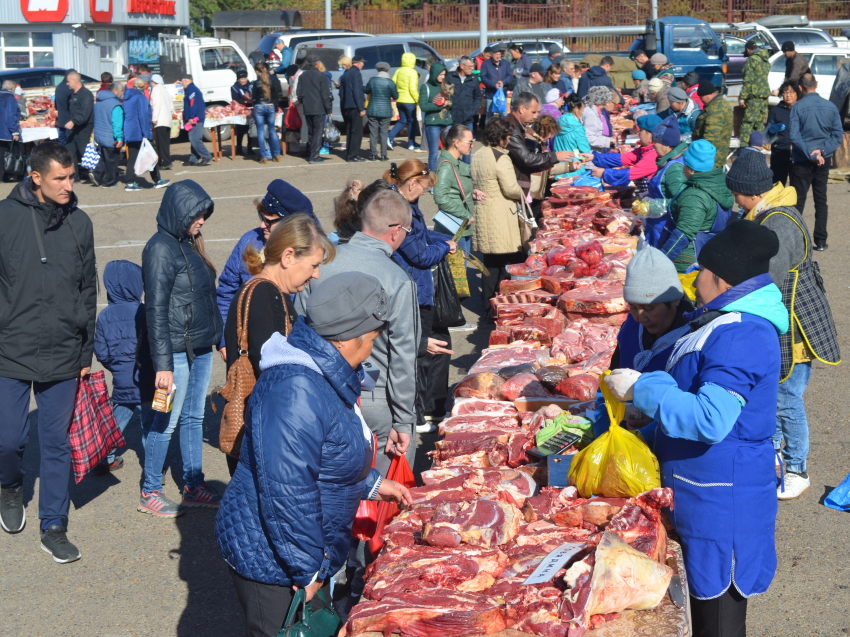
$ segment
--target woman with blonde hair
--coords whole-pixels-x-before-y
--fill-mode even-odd
[[[297,317],[290,296],[303,290],[311,279],[319,279],[319,266],[333,260],[337,249],[308,214],[296,213],[286,218],[275,226],[261,251],[255,244],[249,243],[243,253],[244,263],[254,278],[243,284],[231,302],[224,328],[227,370],[233,365],[240,355],[237,331],[237,304],[242,303],[242,312],[248,312],[247,335],[248,346],[247,354],[256,378],[260,373],[261,348],[275,332],[287,336]],[[232,476],[236,466],[236,459],[228,454],[227,461]],[[248,306],[245,290],[248,285],[253,288]],[[261,283],[251,283],[260,279]]]
[[[274,74],[269,74],[267,66],[263,63],[259,63],[254,67],[258,77],[252,85],[252,101],[254,105],[253,113],[256,124],[261,154],[260,164],[265,164],[270,159],[280,163],[281,149],[275,126],[275,119],[278,105],[282,98],[282,88],[278,79]],[[266,138],[266,128],[268,128],[268,142]]]

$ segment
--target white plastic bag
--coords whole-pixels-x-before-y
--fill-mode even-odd
[[[156,165],[159,159],[157,154],[151,143],[147,139],[143,139],[134,166],[134,171],[136,175],[142,175],[153,169]]]

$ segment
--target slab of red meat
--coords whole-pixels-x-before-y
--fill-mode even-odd
[[[459,382],[452,394],[457,398],[472,398],[497,400],[501,399],[501,388],[504,382],[503,378],[492,372],[483,372],[479,373],[472,373]]]
[[[366,570],[366,584],[363,593],[367,599],[379,600],[389,597],[400,599],[405,593],[429,591],[436,587],[466,592],[478,592],[489,588],[508,563],[507,555],[498,549],[474,549],[466,547],[462,550],[424,546],[400,547],[382,553]]]
[[[558,384],[555,388],[556,393],[575,400],[584,401],[592,400],[596,395],[599,385],[599,378],[586,374],[570,377]]]
[[[507,345],[512,342],[511,335],[509,331],[503,331],[498,329],[494,329],[489,336],[488,345],[492,347],[492,346],[503,345]]]
[[[509,415],[489,414],[478,414],[476,415],[452,416],[442,421],[438,427],[439,434],[443,436],[454,433],[470,433],[494,431],[514,431],[520,428],[520,420],[516,414]]]
[[[347,632],[351,637],[368,632],[379,632],[388,635],[395,631],[411,637],[464,637],[469,635],[490,634],[504,630],[507,626],[502,605],[484,595],[458,592],[445,589],[434,589],[427,591],[404,594],[397,599],[388,598],[380,601],[367,600],[354,606],[348,619]]]
[[[524,264],[512,264],[506,266],[506,271],[510,274],[514,276],[530,276],[534,273]]]
[[[608,351],[597,353],[592,356],[585,361],[582,362],[582,370],[586,373],[598,377],[610,368],[611,361],[614,350],[613,348]]]
[[[412,488],[410,491],[413,504],[428,504],[435,505],[447,502],[458,502],[467,501],[477,496],[474,490],[465,488],[466,479],[461,476],[443,482],[438,484]]]
[[[421,537],[421,532],[424,525],[433,515],[436,504],[427,503],[425,504],[412,505],[399,512],[384,528],[382,537],[387,547],[398,546],[413,546]]]
[[[600,314],[581,312],[564,312],[569,322],[581,319],[586,319],[590,322],[602,325],[607,325],[619,327],[624,323],[629,313],[626,311],[608,314]]]
[[[575,280],[574,271],[565,271],[550,275],[545,275],[540,278],[542,282],[544,289],[550,293],[559,295],[565,292],[572,290],[575,286]]]
[[[526,317],[529,316],[542,316],[546,314],[551,310],[552,306],[546,303],[523,303],[521,304],[502,304],[497,306],[497,317],[504,318],[514,316]]]
[[[511,294],[528,291],[540,289],[542,284],[539,279],[523,280],[511,280],[505,279],[500,282],[500,294]]]
[[[500,466],[506,462],[507,455],[506,451],[500,453],[500,450],[495,450],[491,452],[485,451],[478,451],[473,453],[449,457],[444,459],[434,452],[428,452],[434,459],[434,467],[440,467],[460,466],[468,468],[486,468],[494,466]],[[495,463],[490,461],[495,459]]]
[[[557,295],[547,291],[534,289],[536,290],[525,291],[507,294],[501,294],[494,297],[490,300],[491,306],[495,312],[497,306],[501,305],[512,304],[545,303],[554,306],[557,300]]]
[[[550,512],[549,517],[556,525],[567,527],[581,527],[594,531],[606,527],[614,516],[620,512],[627,503],[626,498],[592,498],[590,499],[579,499],[567,506],[557,508]]]
[[[534,496],[539,488],[533,478],[526,473],[513,468],[499,467],[484,469],[461,467],[446,467],[432,469],[421,473],[422,479],[427,485],[439,485],[462,476],[464,483],[464,487],[472,490],[480,496],[494,496],[502,492],[510,495],[521,507],[527,498]]]
[[[597,241],[592,241],[575,247],[575,255],[577,256],[589,265],[596,265],[602,260],[604,253],[601,244]]]
[[[470,374],[477,374],[483,372],[491,372],[495,373],[506,367],[536,362],[541,351],[539,346],[523,345],[522,346],[510,347],[484,351],[479,359],[470,369]],[[486,398],[491,398],[499,401],[501,398],[485,396],[480,396]],[[461,396],[464,397],[479,397],[477,396]]]
[[[634,256],[634,250],[625,249],[611,254],[606,254],[603,260],[605,261],[614,263],[615,262],[627,265]]]
[[[620,512],[612,518],[605,530],[614,533],[638,550],[650,557],[662,563],[666,562],[667,542],[667,533],[661,518],[660,508],[673,506],[673,490],[668,488],[656,488],[630,499]]]
[[[516,536],[523,518],[519,509],[513,504],[494,499],[481,498],[472,502],[458,503],[448,503],[438,506],[432,518],[423,528],[422,539],[431,546],[456,547],[462,543],[476,546],[493,547],[505,544]]]
[[[537,317],[526,317],[523,324],[537,326],[545,329],[551,338],[553,338],[564,330],[567,323],[565,315],[554,306],[548,313],[543,316]]]
[[[546,255],[546,261],[549,266],[562,265],[566,265],[568,262],[576,257],[576,250],[572,248],[562,248],[549,251]]]
[[[637,237],[633,236],[613,235],[609,235],[599,239],[599,241],[602,246],[605,253],[615,253],[627,249],[634,250],[637,246]]]
[[[549,584],[533,586],[524,586],[518,582],[513,588],[514,594],[507,593],[506,600],[508,607],[508,621],[512,629],[545,637],[566,637],[569,625],[560,619],[561,591]]]
[[[457,433],[449,434],[435,443],[437,454],[441,459],[473,453],[477,451],[490,451],[508,442],[509,434],[502,432],[492,432],[488,433]]]
[[[571,290],[560,295],[557,306],[567,313],[615,314],[628,311],[628,306],[623,297],[623,289],[619,287],[591,287]]]
[[[549,397],[552,395],[542,385],[534,374],[519,374],[506,381],[502,386],[502,393],[503,397],[509,400],[515,400],[520,397]]]
[[[527,324],[522,324],[524,325],[512,327],[510,331],[510,342],[518,341],[529,342],[536,342],[547,346],[551,344],[551,337],[548,331],[541,327]]]
[[[539,254],[532,254],[526,259],[525,264],[528,268],[530,270],[535,273],[540,272],[547,267],[547,264],[544,256]]]
[[[481,414],[485,413],[490,414],[502,414],[509,415],[518,413],[516,408],[512,402],[467,398],[455,400],[451,412],[451,416]]]

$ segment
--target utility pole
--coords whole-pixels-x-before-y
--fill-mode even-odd
[[[479,26],[480,30],[479,39],[479,46],[482,52],[487,45],[488,41],[488,0],[479,0]]]
[[[654,21],[658,19],[658,0],[651,0],[651,19]]]
[[[332,13],[331,0],[325,0],[325,29],[332,29]]]

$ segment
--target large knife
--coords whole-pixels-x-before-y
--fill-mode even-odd
[[[682,608],[685,603],[685,596],[680,575],[678,573],[678,565],[674,557],[669,557],[666,564],[672,569],[674,573],[668,586],[668,592],[672,601],[678,608]]]

